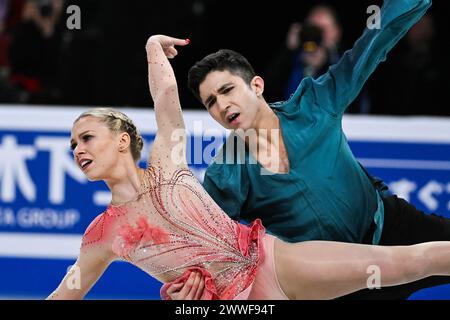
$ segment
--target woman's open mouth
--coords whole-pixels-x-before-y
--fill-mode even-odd
[[[93,161],[94,160],[89,160],[88,159],[80,161],[80,166],[83,171],[85,171],[89,168]]]

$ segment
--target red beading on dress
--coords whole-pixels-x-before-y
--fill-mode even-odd
[[[119,206],[110,205],[106,211],[94,221],[88,229],[83,239],[83,245],[110,244],[113,252],[119,257],[132,263],[159,280],[165,283],[161,290],[162,299],[169,299],[165,289],[172,283],[185,282],[192,271],[199,270],[205,276],[206,282],[203,299],[232,299],[237,297],[245,299],[257,272],[258,266],[263,257],[262,238],[265,231],[259,219],[249,226],[240,224],[230,219],[212,199],[189,170],[179,169],[169,177],[164,177],[161,169],[150,166],[146,171],[140,191],[136,199]]]

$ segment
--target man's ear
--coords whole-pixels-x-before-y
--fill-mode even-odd
[[[252,88],[255,92],[258,97],[263,95],[264,89],[264,80],[260,76],[256,76],[252,79],[251,84],[251,86]]]

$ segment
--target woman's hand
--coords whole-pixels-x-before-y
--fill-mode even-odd
[[[189,44],[191,40],[187,39],[180,39],[167,36],[163,35],[154,35],[149,38],[147,42],[146,47],[147,54],[149,54],[151,45],[152,43],[155,44],[155,43],[159,44],[162,48],[167,58],[171,59],[175,57],[178,53],[178,52],[175,47],[176,46],[185,46]]]

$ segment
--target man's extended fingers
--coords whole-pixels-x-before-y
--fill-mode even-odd
[[[201,279],[197,290],[196,295],[194,298],[194,300],[200,300],[202,298],[203,294],[205,281],[204,282],[204,277],[201,277]]]
[[[169,295],[178,291],[183,287],[183,283],[178,283],[170,285],[168,289],[167,290],[167,294],[169,294]]]
[[[194,298],[198,284],[198,274],[197,272],[193,272],[194,276],[193,279],[192,284],[189,288],[189,292],[187,292],[187,294],[186,299],[191,300]]]
[[[196,298],[200,283],[202,279],[202,274],[198,272],[196,272],[196,276],[193,285],[189,294],[189,298],[195,300]]]
[[[191,290],[195,275],[195,274],[196,273],[192,272],[189,277],[187,281],[185,282],[183,287],[180,291],[179,294],[179,298],[182,300],[186,299]]]

